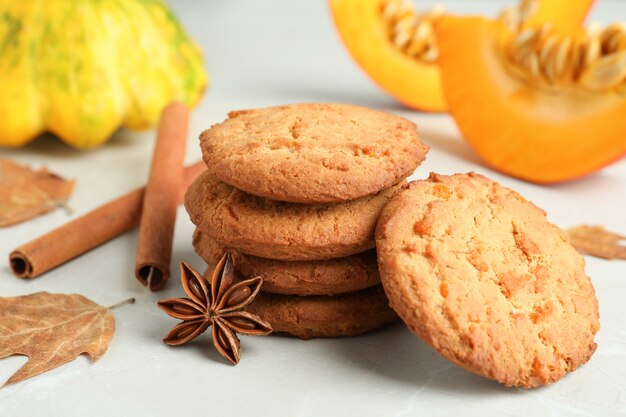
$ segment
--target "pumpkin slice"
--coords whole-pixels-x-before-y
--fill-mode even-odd
[[[446,107],[441,89],[440,75],[436,65],[437,53],[432,22],[439,16],[436,12],[419,16],[402,1],[372,0],[331,0],[330,4],[336,27],[344,43],[352,56],[361,67],[379,86],[408,107],[432,111],[443,111]],[[411,54],[393,44],[390,31],[392,25],[400,25],[403,15],[409,16],[407,20],[417,19],[421,22],[416,25],[420,34],[415,36],[420,39],[411,41],[409,46],[409,34],[404,35],[407,42],[399,41],[403,45],[413,49]]]
[[[552,32],[547,26],[540,29],[509,28],[501,22],[480,18],[447,17],[441,18],[435,29],[440,50],[439,64],[442,76],[444,94],[451,113],[466,139],[489,165],[502,172],[531,182],[548,183],[570,180],[594,171],[614,161],[626,152],[626,30],[619,26],[612,26],[603,31],[580,32],[576,35],[565,36]]]
[[[442,10],[436,8],[426,13],[416,13],[410,0],[329,0],[336,27],[344,43],[352,56],[365,72],[384,90],[408,107],[430,111],[445,111],[446,106],[441,87],[440,73],[436,63],[438,52],[433,26],[442,15]],[[535,24],[551,21],[556,29],[566,32],[578,27],[594,0],[525,0],[517,7],[505,10],[502,15],[508,19],[523,20],[525,24]]]

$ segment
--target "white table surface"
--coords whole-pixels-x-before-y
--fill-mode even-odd
[[[209,344],[209,333],[188,346],[168,348],[160,340],[176,322],[154,306],[157,299],[183,295],[176,275],[165,292],[149,293],[132,278],[137,231],[127,234],[35,280],[21,280],[11,276],[6,261],[9,251],[17,246],[145,182],[152,152],[153,131],[139,134],[120,131],[104,148],[89,152],[76,151],[49,137],[19,150],[0,149],[0,157],[10,157],[27,164],[46,165],[57,173],[79,180],[69,204],[74,211],[71,216],[62,209],[12,228],[0,229],[0,295],[15,296],[41,291],[82,294],[105,306],[133,296],[138,303],[114,310],[118,328],[107,354],[94,364],[83,356],[66,365],[16,385],[0,388],[0,416],[198,416],[202,415],[341,416],[463,415],[472,416],[562,415],[603,416],[626,415],[626,262],[587,259],[587,270],[596,289],[600,307],[602,328],[597,337],[598,349],[589,363],[554,385],[533,390],[508,389],[463,370],[441,358],[400,323],[359,338],[302,341],[286,337],[242,338],[242,359],[238,367],[229,366]],[[336,36],[325,1],[172,1],[172,6],[205,51],[206,61],[213,79],[208,95],[193,114],[187,157],[189,163],[201,158],[196,135],[233,109],[309,101],[349,102],[392,111],[417,122],[423,140],[432,147],[427,160],[411,178],[425,178],[431,170],[444,174],[477,170],[516,190],[546,210],[551,220],[564,227],[580,224],[601,224],[612,230],[626,232],[626,159],[582,180],[563,185],[544,187],[517,181],[484,168],[462,139],[448,115],[428,115],[405,110],[376,88],[353,63]],[[204,266],[191,247],[192,224],[181,206],[176,229],[173,269],[184,259],[200,269]],[[595,14],[601,22],[626,19],[626,3],[601,0]],[[504,2],[455,1],[448,8],[493,14]],[[5,380],[27,360],[16,356],[0,360],[0,383]]]

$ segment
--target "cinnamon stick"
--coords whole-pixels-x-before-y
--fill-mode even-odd
[[[157,137],[149,177],[144,196],[136,258],[135,276],[142,285],[149,287],[151,291],[156,291],[162,288],[170,277],[170,265],[174,231],[178,202],[177,191],[182,183],[183,167],[187,137],[188,111],[184,104],[178,103],[172,103],[165,107],[162,113],[157,132]]]
[[[139,224],[145,188],[139,188],[111,201],[96,209],[40,237],[17,248],[10,255],[10,266],[14,275],[21,278],[35,278],[56,267],[132,229]],[[183,201],[185,191],[197,176],[207,168],[202,161],[185,168],[182,187],[178,192],[178,203]]]

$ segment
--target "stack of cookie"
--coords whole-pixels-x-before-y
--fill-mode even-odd
[[[380,212],[394,193],[423,160],[428,148],[418,141],[415,124],[397,116],[356,106],[324,104],[301,104],[243,111],[231,112],[228,119],[204,132],[200,137],[204,160],[209,169],[194,182],[186,193],[185,206],[197,230],[194,237],[194,246],[198,254],[212,267],[227,250],[232,254],[236,271],[243,277],[263,276],[262,292],[249,309],[271,323],[275,331],[288,333],[302,338],[351,336],[375,329],[396,319],[381,288],[375,249],[374,231]]]

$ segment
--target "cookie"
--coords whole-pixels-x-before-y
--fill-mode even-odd
[[[227,121],[215,125],[201,134],[200,139],[204,161],[220,180],[254,195],[276,200],[312,204],[324,204],[351,200],[376,193],[391,186],[412,173],[425,157],[429,147],[419,142],[415,125],[407,120],[388,113],[351,105],[333,104],[296,104],[283,106],[229,112]]]
[[[428,180],[412,182],[392,198],[381,214],[376,231],[377,248],[381,280],[392,307],[412,330],[446,358],[471,371],[509,386],[533,387],[553,382],[588,361],[595,350],[594,336],[599,329],[597,300],[591,283],[584,270],[584,260],[570,244],[568,234],[547,221],[545,213],[515,192],[475,173],[447,176],[432,174]]]
[[[247,277],[261,276],[264,280],[262,290],[271,293],[299,295],[333,295],[357,291],[380,284],[376,254],[373,250],[347,257],[322,261],[279,261],[242,254],[236,251],[230,250],[236,271],[242,276]],[[193,244],[196,252],[210,265],[216,265],[227,250],[216,241],[197,229],[194,235]]]
[[[397,320],[397,315],[389,306],[381,285],[366,290],[337,296],[313,296],[303,297],[292,295],[286,295],[259,293],[247,310],[256,314],[270,323],[274,332],[286,333],[304,339],[355,336],[377,329]]]
[[[208,171],[199,176],[188,189],[185,198],[185,206],[193,223],[201,230],[228,248],[247,254],[271,259],[286,260],[321,260],[339,258],[363,252],[374,247],[374,232],[378,215],[390,197],[400,186],[396,185],[377,194],[340,204],[314,206],[280,202],[251,195],[220,181]]]

